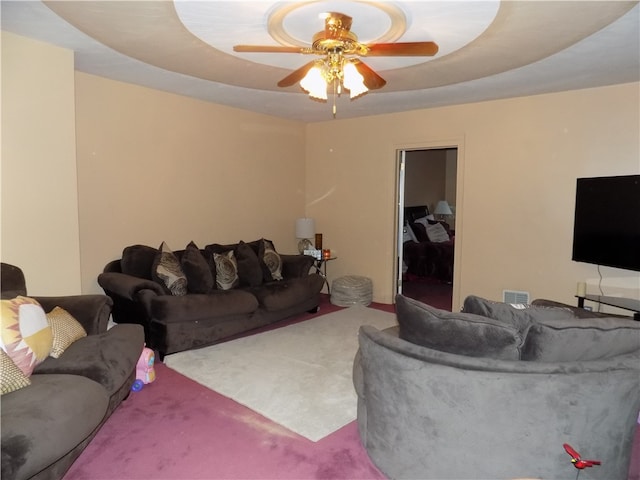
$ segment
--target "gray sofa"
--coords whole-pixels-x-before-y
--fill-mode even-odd
[[[200,249],[191,241],[184,250],[169,251],[164,243],[158,248],[141,245],[133,245],[125,248],[121,259],[110,262],[98,278],[98,282],[108,296],[113,299],[113,320],[117,323],[133,323],[143,325],[148,347],[156,351],[160,360],[167,354],[210,345],[247,331],[308,311],[317,311],[324,280],[318,273],[309,273],[314,261],[311,256],[278,254],[270,240],[260,239],[252,242],[225,245],[211,244]],[[174,278],[168,278],[161,267],[163,255],[173,266]]]
[[[390,478],[433,479],[490,479],[533,478],[548,479],[575,478],[577,472],[562,444],[568,443],[585,458],[600,460],[603,464],[580,471],[580,479],[626,480],[633,437],[640,407],[640,323],[621,318],[575,318],[570,309],[531,306],[521,309],[471,296],[465,300],[463,312],[455,313],[441,311],[399,295],[396,303],[399,326],[383,331],[364,325],[359,332],[360,349],[354,362],[354,382],[358,397],[358,426],[362,442],[373,462]]]
[[[79,295],[54,297],[31,296],[48,312],[57,307],[65,308],[82,326],[88,335],[75,341],[57,358],[49,357],[36,366],[29,379],[31,384],[1,396],[1,476],[3,480],[42,479],[60,479],[98,431],[101,426],[129,393],[135,377],[135,367],[144,346],[143,328],[135,325],[125,325],[106,330],[112,303],[105,295]],[[7,300],[27,295],[23,272],[17,267],[5,263],[1,265],[2,299]]]

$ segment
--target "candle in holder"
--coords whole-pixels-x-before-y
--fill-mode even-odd
[[[331,254],[330,250],[328,249],[324,249],[323,252],[323,260],[324,258],[326,260],[330,258]]]

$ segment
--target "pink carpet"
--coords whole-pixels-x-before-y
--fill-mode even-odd
[[[239,404],[200,385],[159,363],[156,367],[157,381],[132,394],[113,414],[67,473],[63,480],[133,480],[266,479],[369,479],[373,480],[387,478],[372,464],[360,442],[356,422],[352,422],[336,432],[315,443],[293,433]],[[640,427],[635,436],[629,480],[640,480]],[[324,294],[320,312],[329,313],[340,308],[329,304],[328,297]],[[390,305],[372,304],[373,307],[392,312],[395,308]],[[285,323],[287,324],[312,318],[308,313]]]
[[[157,381],[132,394],[113,414],[67,473],[63,480],[100,479],[136,480],[149,479],[190,479],[385,479],[372,463],[360,443],[356,422],[351,423],[316,443],[310,441],[276,424],[247,408],[185,377],[159,363],[156,367]],[[324,295],[320,312],[327,313],[341,309],[330,304]],[[393,305],[370,305],[386,311],[393,311]],[[305,313],[287,324],[312,317]]]
[[[318,442],[314,443],[285,429],[243,406],[204,387],[160,364],[157,368],[157,381],[132,395],[112,416],[65,476],[65,480],[94,479],[385,479],[372,463],[360,444],[355,421]]]

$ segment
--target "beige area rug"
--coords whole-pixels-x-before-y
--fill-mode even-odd
[[[352,380],[353,361],[358,348],[357,332],[361,325],[371,325],[383,329],[397,324],[395,314],[360,306],[355,306],[282,328],[208,347],[165,356],[166,365],[201,384],[246,406],[279,424],[315,442],[342,427],[356,418],[357,399]]]

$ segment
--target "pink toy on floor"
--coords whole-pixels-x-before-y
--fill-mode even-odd
[[[144,385],[153,382],[155,379],[155,372],[154,365],[155,355],[153,350],[145,347],[142,352],[136,366],[136,379],[132,386],[132,391],[138,391],[142,389]]]

